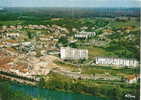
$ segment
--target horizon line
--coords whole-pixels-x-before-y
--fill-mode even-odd
[[[18,7],[10,6],[8,7],[0,7],[1,8],[141,8],[141,7],[65,7],[57,6],[53,6],[45,7],[47,6],[43,7],[39,7],[39,6],[36,7],[32,6],[34,7],[28,6],[22,6]]]

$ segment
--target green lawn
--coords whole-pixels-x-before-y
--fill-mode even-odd
[[[17,20],[15,21],[0,21],[0,25],[15,25],[24,23],[24,21]]]
[[[122,28],[126,26],[137,26],[138,27],[139,26],[139,22],[135,20],[131,20],[126,22],[121,22],[115,21],[110,23],[108,26],[118,28]]]
[[[89,55],[90,57],[97,56],[103,56],[107,54],[107,53],[104,49],[95,47],[91,48],[88,48]]]
[[[117,69],[110,67],[106,67],[102,66],[104,67],[98,66],[94,66],[90,67],[88,66],[84,66],[86,67],[82,67],[82,73],[85,74],[101,74],[108,73],[109,75],[116,76],[124,77],[128,75],[135,74],[139,74],[138,70],[137,72],[138,69],[133,69],[127,68],[129,69],[125,68],[121,68]]]
[[[109,52],[108,52],[102,48],[97,47],[93,47],[89,46],[84,47],[80,46],[82,47],[77,47],[83,49],[88,49],[88,54],[91,59],[91,57],[100,56],[105,56],[109,54]]]

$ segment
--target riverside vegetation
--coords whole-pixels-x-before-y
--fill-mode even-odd
[[[16,91],[12,90],[10,86],[9,81],[0,80],[0,100],[41,100],[37,98],[33,98],[32,96],[29,96],[24,93],[20,91]]]
[[[97,96],[109,99],[110,97],[110,100],[125,100],[124,95],[127,93],[131,93],[137,96],[136,100],[139,100],[139,93],[138,95],[139,89],[139,82],[138,84],[134,84],[128,85],[126,83],[118,82],[118,84],[113,81],[108,81],[110,82],[105,81],[101,81],[87,80],[80,80],[82,79],[77,80],[58,74],[54,73],[50,73],[49,76],[42,76],[42,79],[38,85],[41,87],[46,88],[52,89],[55,90],[71,92],[75,92],[85,94]]]

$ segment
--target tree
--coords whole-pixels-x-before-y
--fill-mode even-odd
[[[69,43],[66,37],[61,37],[58,42],[64,46],[68,46]]]
[[[73,48],[77,48],[77,45],[75,43],[71,43],[69,46]]]
[[[33,39],[36,35],[35,33],[31,32],[27,32],[28,37],[29,39]]]

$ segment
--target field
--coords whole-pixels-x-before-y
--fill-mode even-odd
[[[19,20],[16,20],[12,21],[0,21],[0,25],[18,25],[18,24],[20,25],[25,22],[20,20]]]
[[[109,51],[108,53],[105,49],[97,47],[87,46],[85,47],[79,47],[83,49],[88,49],[88,53],[90,54],[88,54],[90,58],[98,56],[104,56],[108,55]]]

